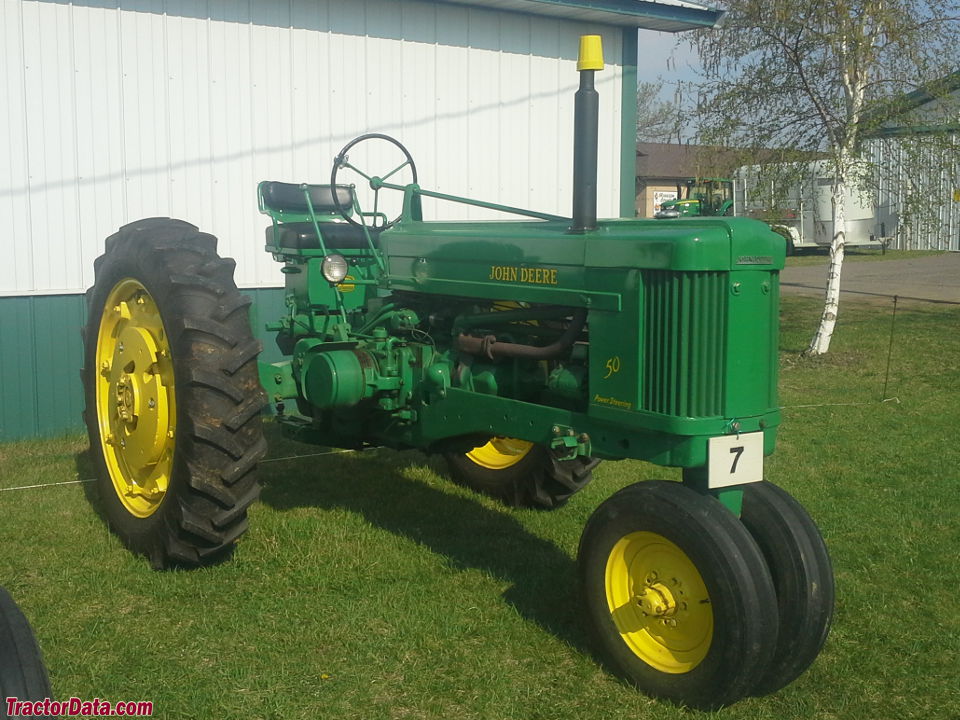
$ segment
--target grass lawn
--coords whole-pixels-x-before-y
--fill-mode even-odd
[[[595,662],[586,646],[574,583],[574,558],[581,528],[594,507],[618,488],[644,478],[677,477],[677,472],[630,461],[601,464],[591,485],[556,513],[506,509],[450,484],[437,461],[415,452],[374,451],[285,459],[326,450],[277,441],[262,469],[263,497],[251,512],[251,528],[229,563],[197,571],[152,572],[146,560],[129,555],[89,508],[82,484],[0,492],[0,577],[35,626],[58,698],[154,701],[156,717],[175,719],[325,718],[562,719],[659,719],[709,716],[648,699],[619,682]],[[817,519],[833,555],[838,595],[834,629],[817,663],[793,685],[770,697],[749,699],[713,715],[739,719],[832,718],[843,720],[960,719],[960,419],[960,307],[913,305],[899,308],[887,401],[881,403],[891,322],[888,308],[845,302],[831,354],[823,359],[800,359],[820,312],[816,299],[784,299],[780,397],[785,408],[777,454],[767,460],[767,476],[795,494]],[[0,489],[89,478],[84,437],[0,445]]]
[[[923,251],[913,250],[884,250],[873,248],[852,246],[845,249],[844,262],[863,262],[912,259],[929,256],[947,254],[943,251],[927,250]],[[786,267],[815,266],[821,265],[825,267],[829,262],[829,251],[827,248],[801,249],[793,256],[786,258]]]

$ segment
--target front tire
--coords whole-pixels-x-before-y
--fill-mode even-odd
[[[777,595],[780,631],[774,656],[751,693],[755,695],[770,694],[784,687],[804,672],[814,661],[826,641],[832,619],[835,592],[832,566],[826,545],[816,525],[803,506],[785,491],[772,483],[764,482],[744,486],[741,520],[760,548],[770,569]]]
[[[601,462],[593,458],[577,458],[560,461],[545,447],[517,439],[502,437],[494,437],[484,444],[465,452],[451,452],[444,454],[454,482],[499,500],[508,506],[553,509],[561,507],[574,494],[587,485],[592,478],[592,470]]]
[[[100,508],[111,529],[134,551],[149,556],[154,567],[203,564],[221,557],[247,528],[246,510],[260,493],[254,469],[266,450],[259,413],[267,398],[259,384],[256,361],[261,344],[251,336],[248,314],[249,298],[240,294],[233,280],[234,261],[217,255],[215,238],[182,221],[156,218],[131,223],[106,240],[106,253],[95,262],[95,284],[87,293],[88,323],[85,329],[85,417],[96,474]]]
[[[578,556],[578,568],[589,629],[601,656],[614,671],[650,695],[697,708],[712,709],[733,703],[748,694],[772,657],[776,646],[778,618],[773,583],[759,548],[737,519],[713,497],[702,495],[676,482],[646,481],[621,490],[599,506],[583,530]]]

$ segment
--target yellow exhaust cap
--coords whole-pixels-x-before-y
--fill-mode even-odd
[[[577,71],[592,70],[603,70],[604,66],[602,47],[602,38],[598,35],[584,35],[580,37],[580,44],[578,61],[577,66]]]

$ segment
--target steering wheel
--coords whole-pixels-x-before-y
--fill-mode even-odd
[[[412,175],[412,183],[417,183],[417,170],[411,154],[399,141],[387,135],[379,133],[369,133],[357,137],[344,146],[334,160],[330,184],[335,187],[339,184],[345,184],[342,179],[338,182],[338,175],[343,171],[350,171],[362,177],[373,191],[374,202],[371,213],[359,213],[359,203],[355,201],[357,205],[359,221],[351,213],[354,207],[344,207],[337,192],[332,192],[333,202],[336,209],[345,220],[358,227],[369,227],[375,230],[383,230],[392,226],[400,219],[402,212],[390,221],[379,209],[379,194],[384,182],[409,165]],[[381,140],[389,142],[399,149],[405,159],[402,163],[382,176],[368,174],[350,163],[348,153],[359,144],[371,140]],[[365,216],[373,218],[369,226],[364,220]]]

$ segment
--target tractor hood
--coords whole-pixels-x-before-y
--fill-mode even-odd
[[[614,309],[617,304],[602,270],[668,270],[682,272],[779,271],[784,266],[785,250],[782,238],[763,223],[748,218],[684,218],[668,223],[655,220],[602,220],[596,229],[584,234],[569,234],[564,223],[556,221],[526,221],[454,223],[404,221],[381,236],[390,287],[471,297],[491,297],[491,284],[502,287],[492,295],[526,301]]]

